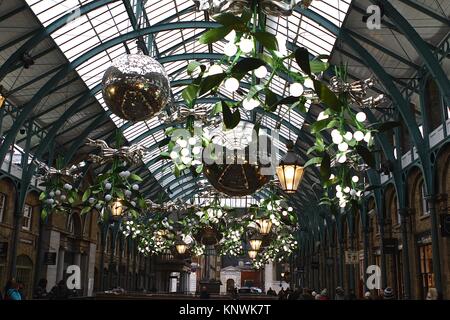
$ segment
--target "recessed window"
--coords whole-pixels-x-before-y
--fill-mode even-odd
[[[4,213],[6,210],[6,195],[2,193],[0,193],[0,222],[3,222]]]
[[[32,216],[33,210],[32,206],[25,204],[24,207],[23,214],[22,229],[25,230],[30,231],[31,229]]]
[[[68,232],[68,233],[73,234],[74,232],[74,223],[72,215],[69,215],[67,219],[67,223],[66,228]]]
[[[420,185],[420,197],[421,207],[420,214],[421,216],[425,216],[429,215],[429,207],[427,202],[426,197],[425,187],[423,181],[422,181]]]

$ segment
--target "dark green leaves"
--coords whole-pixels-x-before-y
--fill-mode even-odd
[[[278,101],[277,96],[274,92],[267,88],[265,90],[265,104],[269,109],[272,112],[276,110],[277,103]]]
[[[130,176],[130,179],[137,182],[141,182],[144,180],[139,176],[137,175],[132,173]]]
[[[320,157],[316,157],[312,158],[306,162],[304,166],[305,168],[311,165],[319,164],[322,163],[322,158]]]
[[[328,107],[337,112],[339,112],[341,108],[341,104],[339,100],[335,94],[329,89],[327,85],[317,80],[313,80],[315,90],[321,101]]]
[[[91,194],[91,190],[89,187],[84,193],[82,197],[82,201],[84,202],[87,201]]]
[[[310,56],[308,50],[304,48],[298,48],[295,52],[295,58],[297,63],[304,73],[311,75],[310,59],[309,58]]]
[[[217,74],[209,76],[205,78],[201,81],[199,90],[198,95],[201,96],[206,93],[208,92],[217,86],[221,84],[221,82],[227,77],[226,73],[219,73],[221,74]]]
[[[313,60],[308,63],[310,63],[310,67],[311,73],[318,73],[326,71],[329,68],[329,64],[320,60]]]
[[[272,34],[268,32],[256,32],[252,34],[258,42],[262,45],[268,50],[278,50],[278,43],[276,37]]]
[[[327,181],[329,179],[331,172],[330,174],[330,170],[331,162],[330,157],[328,153],[324,153],[321,164],[320,171],[321,176],[323,181]]]
[[[250,31],[246,24],[248,20],[247,21],[248,17],[247,14],[243,14],[243,18],[238,17],[231,13],[224,13],[220,15],[219,15],[214,18],[217,22],[221,24],[225,27],[229,29],[230,31],[234,29],[234,30],[242,32],[248,32]]]
[[[241,119],[240,113],[238,109],[236,109],[233,113],[227,103],[225,101],[221,101],[222,105],[223,118],[224,124],[227,129],[232,129],[236,127],[239,123]]]
[[[329,124],[333,119],[331,117],[329,118],[318,121],[311,125],[310,130],[312,134],[318,133],[319,132],[327,128]]]
[[[190,75],[198,68],[200,68],[203,73],[206,69],[206,66],[197,61],[193,61],[191,62],[190,62],[187,68],[187,72],[189,76]]]
[[[369,167],[374,168],[375,168],[376,164],[374,156],[366,147],[359,145],[357,145],[356,148],[357,153],[362,157],[364,161]]]
[[[189,85],[184,89],[182,93],[182,97],[186,103],[187,105],[192,107],[195,103],[195,101],[199,87],[196,85],[193,84]]]
[[[236,65],[232,68],[231,72],[234,73],[239,73],[239,74],[248,72],[256,69],[266,64],[263,60],[256,58],[245,58],[236,63]]]
[[[224,38],[227,34],[231,32],[232,28],[223,26],[218,28],[209,30],[202,35],[199,39],[200,44],[211,44],[220,40]]]

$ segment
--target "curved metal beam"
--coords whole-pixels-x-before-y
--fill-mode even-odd
[[[439,87],[444,99],[446,105],[450,105],[450,82],[438,60],[422,38],[410,24],[388,0],[380,0],[385,9],[385,13],[390,19],[405,35],[408,40],[420,55],[426,67],[435,80]],[[375,3],[375,0],[371,0],[372,3]],[[450,24],[449,19],[446,23]]]

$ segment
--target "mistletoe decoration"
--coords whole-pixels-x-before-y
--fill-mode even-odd
[[[71,213],[78,200],[78,190],[73,185],[81,176],[78,171],[82,165],[73,165],[68,168],[65,168],[65,160],[60,156],[56,161],[56,168],[50,167],[42,163],[38,163],[38,177],[41,177],[44,181],[41,186],[45,187],[45,191],[41,192],[39,199],[42,203],[41,218],[44,219],[51,213],[60,212]]]
[[[81,212],[81,214],[89,212],[95,208],[103,214],[103,218],[106,219],[110,217],[111,209],[113,205],[120,205],[122,211],[134,217],[138,216],[140,212],[146,208],[146,203],[144,198],[140,191],[139,183],[143,181],[138,175],[130,172],[129,169],[130,165],[136,161],[138,156],[142,154],[141,149],[134,147],[114,149],[110,147],[103,141],[89,141],[88,144],[100,146],[101,150],[100,156],[98,156],[99,163],[111,165],[109,169],[95,177],[95,182],[85,190],[81,199],[84,207]],[[119,134],[116,139],[116,144],[120,146],[123,142]]]

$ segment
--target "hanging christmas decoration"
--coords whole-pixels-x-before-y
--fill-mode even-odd
[[[44,181],[39,186],[45,187],[45,191],[41,192],[39,199],[42,203],[41,218],[45,219],[49,214],[57,212],[66,213],[71,213],[78,200],[78,190],[74,185],[81,176],[80,169],[86,165],[84,162],[77,165],[73,165],[68,168],[64,167],[64,160],[61,156],[56,161],[56,168],[51,167],[39,162],[35,162],[38,168],[36,177]]]
[[[119,219],[122,215],[127,214],[133,216],[138,216],[140,212],[146,209],[146,203],[144,198],[140,191],[140,183],[144,180],[136,174],[130,172],[130,166],[140,160],[143,152],[142,147],[136,146],[126,147],[122,146],[122,136],[118,133],[116,137],[116,143],[118,149],[110,148],[106,142],[101,140],[93,141],[88,139],[88,145],[93,145],[100,148],[100,155],[96,156],[91,155],[91,159],[96,163],[103,164],[107,163],[111,164],[109,169],[95,176],[93,184],[87,187],[83,194],[82,199],[84,207],[81,213],[87,213],[94,209],[105,214],[105,220],[109,217]]]
[[[123,119],[131,121],[141,121],[148,120],[162,110],[170,101],[170,83],[167,75],[162,65],[154,59],[148,56],[141,54],[126,54],[114,60],[103,76],[102,83],[103,88],[102,92],[105,103],[114,114]]]
[[[252,7],[253,0],[193,0],[196,2],[198,10],[208,10],[212,17],[216,17],[223,13],[230,13],[236,15],[240,15],[244,10]],[[258,4],[265,14],[273,16],[288,16],[292,14],[293,10],[296,5],[306,8],[311,4],[312,0],[257,0]]]
[[[209,150],[214,150],[214,154],[210,157],[204,154],[204,166],[203,173],[210,183],[219,191],[229,196],[244,196],[252,194],[265,185],[270,179],[270,175],[263,173],[264,167],[269,167],[270,159],[267,152],[262,152],[258,149],[260,145],[257,140],[263,138],[263,136],[254,136],[254,125],[248,122],[241,121],[234,129],[224,131],[222,127],[217,128],[212,133],[213,139]]]
[[[338,93],[348,93],[349,96],[352,102],[362,108],[363,107],[375,108],[379,106],[384,102],[385,102],[385,98],[383,94],[381,94],[375,97],[371,96],[369,98],[367,90],[375,86],[375,79],[369,78],[365,80],[361,80],[350,83],[347,83],[337,76],[335,76],[330,79],[330,88],[333,92]],[[363,122],[363,120],[359,122]]]

